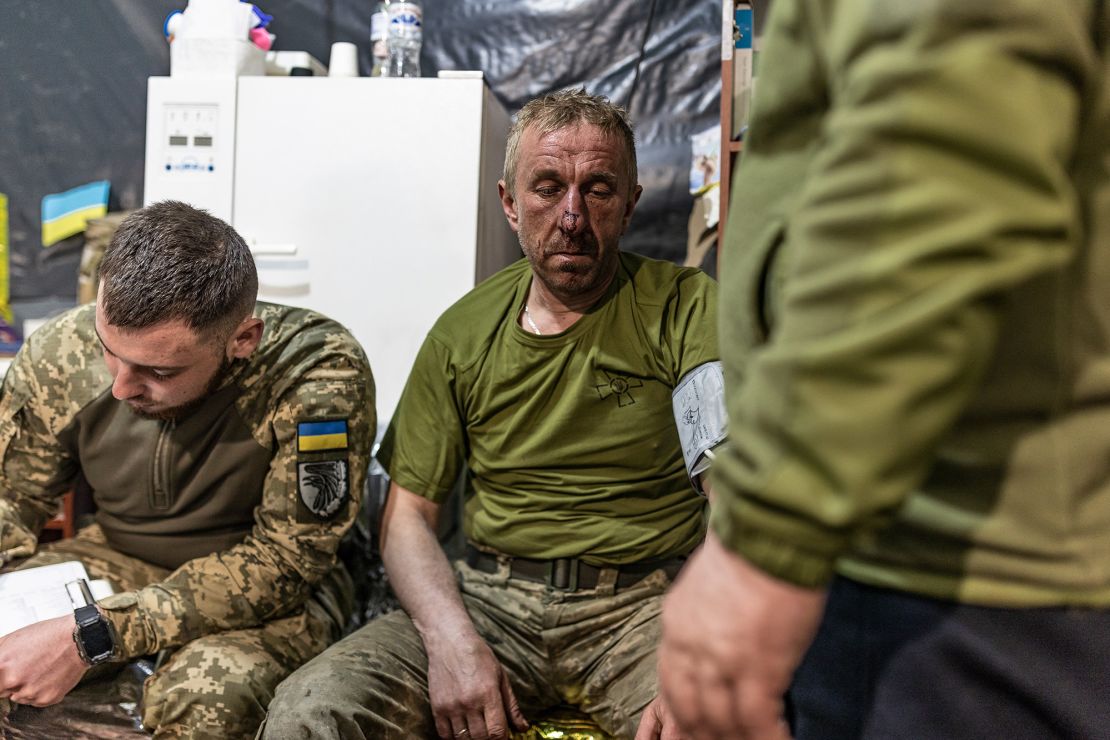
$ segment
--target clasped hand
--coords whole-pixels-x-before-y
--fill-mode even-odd
[[[80,680],[88,667],[80,658],[72,636],[75,626],[74,615],[66,615],[30,625],[0,638],[0,698],[8,698],[17,703],[41,707],[58,703]]]

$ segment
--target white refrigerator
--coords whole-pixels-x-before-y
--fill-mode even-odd
[[[171,198],[187,201],[229,221],[250,244],[258,266],[261,300],[313,308],[345,324],[366,349],[376,379],[379,423],[383,426],[391,417],[418,348],[438,315],[482,279],[520,257],[520,248],[505,220],[497,194],[510,118],[480,79],[260,77],[198,79],[162,77],[149,79],[145,203]]]

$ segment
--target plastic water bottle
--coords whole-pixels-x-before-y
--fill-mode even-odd
[[[411,2],[391,2],[388,7],[389,27],[388,40],[389,54],[388,77],[420,77],[420,51],[422,43],[422,10],[418,4]]]
[[[375,10],[371,17],[371,49],[373,64],[371,72],[372,77],[388,76],[389,55],[388,48],[388,36],[389,22],[388,11],[389,1],[377,2]]]

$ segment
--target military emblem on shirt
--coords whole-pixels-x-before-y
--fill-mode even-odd
[[[616,397],[618,407],[624,407],[635,403],[635,399],[632,394],[632,390],[643,386],[642,380],[608,372],[603,370],[604,381],[593,386],[602,400],[612,396]]]
[[[301,502],[307,510],[320,519],[327,519],[339,512],[346,503],[350,495],[349,472],[346,456],[348,445],[348,428],[346,419],[299,422],[297,428],[297,440],[298,460],[297,467],[298,489]]]
[[[347,500],[349,493],[349,482],[347,460],[323,460],[298,463],[298,488],[301,500],[312,513],[321,518],[329,518],[335,514]]]

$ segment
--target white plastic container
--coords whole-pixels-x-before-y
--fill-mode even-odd
[[[216,38],[179,38],[170,43],[170,77],[216,77],[261,76],[266,74],[265,52],[248,40]]]

